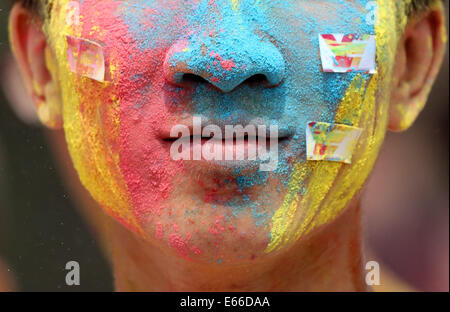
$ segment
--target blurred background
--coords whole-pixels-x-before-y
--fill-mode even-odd
[[[113,291],[113,282],[110,267],[102,252],[91,228],[83,220],[81,206],[86,207],[92,203],[80,202],[77,196],[80,190],[69,183],[72,167],[64,157],[65,153],[59,153],[61,137],[39,126],[36,114],[25,91],[10,53],[7,32],[8,15],[11,0],[0,0],[0,290],[39,291]],[[65,268],[66,263],[73,260],[79,262],[81,269],[81,285],[76,287],[66,286],[65,277],[68,272]],[[17,104],[13,111],[12,102]]]
[[[7,24],[10,1],[2,0],[0,4],[0,290],[39,291],[113,291],[113,282],[110,267],[90,226],[82,220],[92,202],[78,200],[84,191],[75,183],[66,182],[74,178],[70,162],[61,150],[62,137],[40,127],[20,80],[9,50],[7,35]],[[410,130],[404,133],[388,135],[363,199],[365,236],[368,260],[379,261],[381,268],[381,290],[393,290],[400,285],[412,290],[425,291],[449,291],[449,154],[449,59],[447,53],[442,70],[425,109],[416,123]],[[71,260],[79,261],[81,268],[81,286],[74,288],[65,285],[65,264]],[[20,103],[13,108],[11,102]]]

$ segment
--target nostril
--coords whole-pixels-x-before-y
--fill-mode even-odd
[[[283,56],[276,46],[269,40],[264,40],[254,32],[247,33],[245,26],[242,30],[246,35],[232,36],[225,32],[218,34],[216,39],[211,41],[211,45],[206,44],[204,38],[199,36],[200,32],[187,38],[180,38],[169,48],[165,56],[163,67],[165,81],[173,85],[186,86],[212,86],[224,93],[231,92],[241,84],[258,88],[267,88],[279,86],[283,81],[286,68]]]
[[[182,83],[195,85],[200,84],[205,84],[209,82],[202,77],[194,74],[188,73],[187,73],[183,75],[181,81]]]
[[[264,74],[257,74],[250,77],[243,82],[243,84],[247,84],[253,87],[255,87],[259,85],[268,85],[269,83],[268,79],[267,78]]]

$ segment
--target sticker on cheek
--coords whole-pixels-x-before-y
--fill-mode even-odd
[[[67,53],[69,66],[72,72],[81,76],[93,79],[100,82],[104,82],[105,78],[105,61],[103,51],[101,45],[89,40],[77,38],[67,35],[68,51]]]
[[[307,160],[314,161],[331,161],[351,164],[352,155],[362,131],[361,128],[354,127],[341,124],[333,124],[322,122],[309,122],[306,129],[307,151]]]
[[[345,73],[350,72],[376,73],[376,50],[375,35],[341,34],[320,34],[319,39],[320,53],[322,64],[322,68],[323,72]]]

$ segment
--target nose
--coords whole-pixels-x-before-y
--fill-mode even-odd
[[[282,82],[285,72],[285,64],[282,54],[272,42],[259,36],[254,32],[248,31],[240,34],[222,34],[211,37],[211,35],[194,35],[187,39],[182,39],[174,43],[167,52],[164,64],[164,71],[165,77],[168,82],[178,86],[183,86],[204,83],[208,83],[225,93],[230,92],[243,83],[250,82],[260,84],[266,87],[278,86]]]

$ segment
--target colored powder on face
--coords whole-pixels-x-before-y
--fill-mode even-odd
[[[188,253],[188,244],[187,240],[183,239],[179,234],[174,233],[169,236],[169,243],[171,247],[177,251],[179,255],[189,260]]]
[[[376,103],[376,89],[386,89],[392,57],[393,34],[389,33],[389,27],[395,23],[388,12],[395,9],[393,4],[380,0],[380,23],[375,26],[361,22],[365,15],[362,9],[369,2],[333,0],[324,2],[256,1],[191,1],[187,2],[146,0],[114,1],[81,1],[80,25],[66,25],[64,8],[68,1],[60,0],[52,8],[52,19],[47,28],[57,55],[64,102],[64,124],[69,150],[82,182],[104,209],[126,225],[142,235],[142,223],[169,215],[181,224],[188,219],[175,219],[177,210],[184,207],[165,208],[162,204],[178,190],[174,178],[186,174],[183,163],[171,161],[155,138],[158,125],[171,122],[172,113],[201,116],[216,125],[245,124],[254,118],[262,118],[266,124],[274,124],[294,138],[285,148],[280,149],[278,169],[272,173],[259,173],[249,170],[234,170],[230,176],[239,191],[235,197],[216,204],[227,210],[226,221],[252,215],[255,226],[268,226],[271,241],[266,251],[271,251],[291,242],[335,217],[345,206],[364,181],[370,170],[383,137],[386,118],[385,105]],[[353,73],[341,75],[320,72],[319,44],[316,37],[320,33],[375,33],[377,37],[379,72],[377,76]],[[330,123],[339,122],[364,127],[364,133],[355,153],[354,163],[348,168],[340,164],[312,164],[305,161],[305,127],[310,120]],[[64,34],[102,43],[110,80],[103,85],[69,73]],[[161,220],[151,232],[156,238],[164,240],[182,256],[202,253],[199,248],[190,246],[186,234],[177,233]],[[162,64],[203,76],[210,84],[200,84],[190,89],[166,84]],[[266,194],[251,195],[252,189],[266,185],[272,178],[281,181],[279,193],[285,193],[281,207],[273,207],[273,200]],[[262,72],[273,88],[261,84],[241,83]],[[228,227],[220,222],[220,228],[212,224],[217,234]],[[211,215],[218,208],[211,204]],[[223,91],[213,89],[212,84]]]
[[[49,36],[58,61],[58,70],[63,102],[64,127],[68,146],[73,162],[82,182],[94,197],[107,212],[138,233],[142,233],[140,226],[130,210],[129,198],[126,193],[127,188],[118,167],[118,152],[113,145],[108,145],[107,142],[115,141],[118,131],[118,125],[117,102],[108,84],[100,85],[95,81],[90,81],[85,78],[79,77],[68,71],[69,66],[67,56],[67,48],[64,34],[69,34],[79,38],[84,37],[77,25],[66,25],[66,10],[69,0],[61,0],[52,7],[51,18],[45,28]],[[102,102],[109,106],[111,110],[102,110],[98,99],[102,99]],[[88,107],[82,98],[87,96],[92,102]],[[98,124],[101,119],[102,124]]]
[[[271,241],[265,251],[270,252],[297,240],[319,226],[325,224],[337,216],[346,206],[363,184],[372,168],[385,135],[387,123],[387,111],[388,105],[384,105],[389,99],[389,95],[376,94],[378,89],[384,90],[389,84],[390,71],[393,63],[396,40],[395,33],[387,34],[386,29],[395,24],[395,15],[387,13],[395,11],[394,4],[381,0],[379,4],[380,8],[380,20],[376,26],[378,59],[384,62],[379,62],[380,68],[379,73],[369,78],[356,76],[347,91],[336,113],[336,122],[342,122],[364,128],[363,133],[353,156],[354,160],[351,166],[333,163],[313,163],[301,164],[297,167],[289,188],[293,193],[288,193],[282,206],[275,214],[272,220]],[[303,183],[308,183],[306,194],[300,199],[297,193]],[[379,76],[384,77],[382,86]],[[295,179],[296,175],[301,177]]]
[[[161,222],[158,222],[157,224],[157,228],[156,237],[161,240],[163,237],[164,233],[163,226]]]

